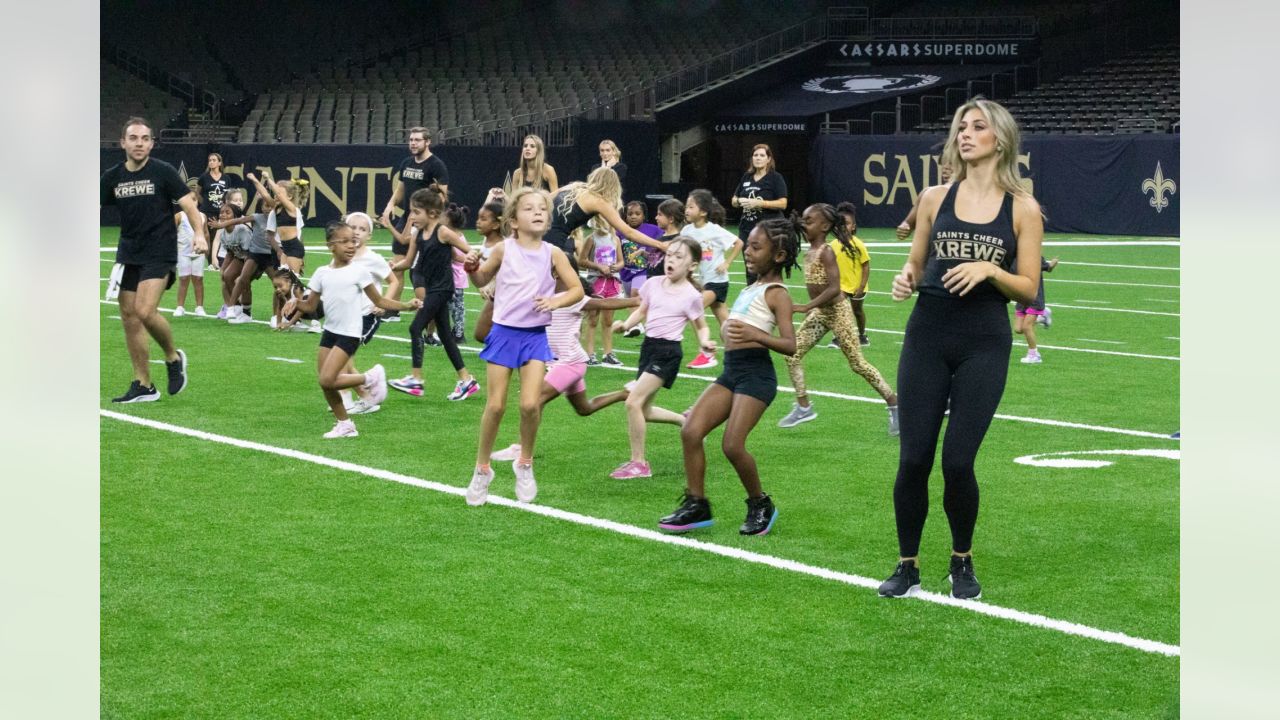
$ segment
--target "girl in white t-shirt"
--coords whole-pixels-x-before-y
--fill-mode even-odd
[[[416,310],[422,303],[416,298],[408,304],[384,298],[379,292],[373,276],[363,265],[352,262],[357,250],[355,236],[350,226],[339,220],[326,225],[326,242],[333,259],[331,263],[318,269],[310,278],[310,293],[301,299],[291,298],[285,304],[283,314],[291,317],[296,311],[313,312],[323,303],[325,319],[317,357],[317,370],[320,387],[337,421],[333,429],[324,434],[324,438],[358,437],[354,422],[349,418],[339,391],[346,388],[361,387],[368,391],[370,401],[378,405],[386,398],[387,389],[385,369],[379,364],[362,374],[345,373],[344,369],[359,347],[363,329],[363,299],[384,310]]]
[[[728,268],[742,250],[743,242],[722,227],[725,217],[725,210],[709,190],[697,189],[689,194],[685,206],[685,215],[688,222],[681,230],[681,234],[698,242],[702,249],[697,271],[699,280],[705,289],[716,294],[711,307],[721,331],[728,315],[727,299],[729,284]],[[702,352],[688,364],[688,368],[703,369],[715,367],[718,363],[714,354]]]
[[[622,293],[622,285],[619,275],[624,265],[620,241],[606,222],[597,217],[589,223],[593,231],[584,244],[579,256],[579,265],[587,271],[586,278],[594,296],[603,299],[619,297]],[[623,363],[613,354],[613,339],[610,331],[614,318],[612,309],[593,309],[586,312],[586,334],[585,349],[589,356],[588,365],[604,364],[617,366]],[[603,357],[598,359],[595,350],[595,341],[597,325],[602,333]]]
[[[185,213],[180,211],[175,214],[175,221],[178,226],[178,261],[177,265],[179,284],[174,317],[180,317],[186,312],[184,308],[188,285],[194,285],[196,305],[194,315],[205,316],[203,275],[205,267],[205,255],[196,251],[194,247],[194,231]],[[197,213],[203,221],[207,219],[202,213]]]

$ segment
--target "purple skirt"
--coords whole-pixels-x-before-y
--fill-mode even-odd
[[[494,323],[486,339],[485,349],[480,353],[481,360],[512,369],[517,369],[529,362],[535,360],[546,363],[554,360],[547,339],[545,326],[530,328],[520,328]]]

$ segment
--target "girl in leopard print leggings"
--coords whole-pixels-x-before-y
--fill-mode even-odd
[[[820,203],[808,207],[800,218],[791,217],[810,242],[803,265],[810,303],[796,305],[793,312],[807,315],[796,335],[796,353],[785,358],[797,398],[791,412],[778,423],[780,427],[788,428],[816,418],[817,414],[807,396],[802,359],[829,330],[833,332],[853,371],[867,381],[885,401],[889,412],[888,431],[893,437],[898,434],[897,397],[876,368],[862,356],[854,319],[849,305],[843,301],[835,252],[853,252],[845,226],[835,208],[828,204]],[[836,235],[836,241],[828,244],[826,238],[830,232]]]

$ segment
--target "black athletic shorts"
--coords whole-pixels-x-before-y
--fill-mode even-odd
[[[363,324],[362,333],[360,340],[361,345],[367,344],[372,340],[374,335],[381,324],[381,318],[371,313],[363,316],[362,320]]]
[[[355,355],[361,343],[360,338],[336,334],[324,329],[319,343],[320,347],[332,348],[337,347],[343,350],[350,357]]]
[[[305,249],[303,243],[297,238],[292,240],[285,240],[281,242],[281,248],[285,256],[301,259],[305,258]]]
[[[176,276],[174,264],[159,263],[142,265],[124,264],[124,270],[119,287],[120,291],[136,292],[140,282],[154,279],[167,278],[165,291],[173,286]]]
[[[722,374],[713,381],[736,394],[743,394],[760,400],[769,406],[777,394],[777,379],[775,370],[770,357],[770,351],[763,348],[746,348],[725,351]]]
[[[252,277],[253,280],[261,277],[263,273],[272,270],[278,266],[278,259],[273,253],[251,253],[248,254],[248,258],[254,261],[256,265],[256,269]]]
[[[652,374],[663,379],[665,388],[671,388],[678,374],[683,358],[681,342],[646,336],[642,342],[637,374],[637,379],[644,373]]]
[[[723,283],[705,283],[703,289],[714,292],[715,296],[715,302],[723,303],[726,302],[729,283],[725,282]]]

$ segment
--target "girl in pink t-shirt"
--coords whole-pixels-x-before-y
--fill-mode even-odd
[[[625,320],[613,323],[613,332],[624,332],[643,321],[645,325],[645,338],[642,344],[636,381],[630,385],[631,393],[626,402],[631,450],[631,458],[610,475],[617,479],[652,477],[651,468],[645,457],[646,421],[683,425],[684,416],[652,405],[659,388],[673,386],[683,358],[681,343],[686,325],[694,324],[702,352],[714,353],[716,347],[704,317],[704,300],[701,289],[692,278],[701,257],[701,248],[697,242],[684,236],[676,236],[667,248],[663,278],[645,283],[640,290],[641,305]]]

